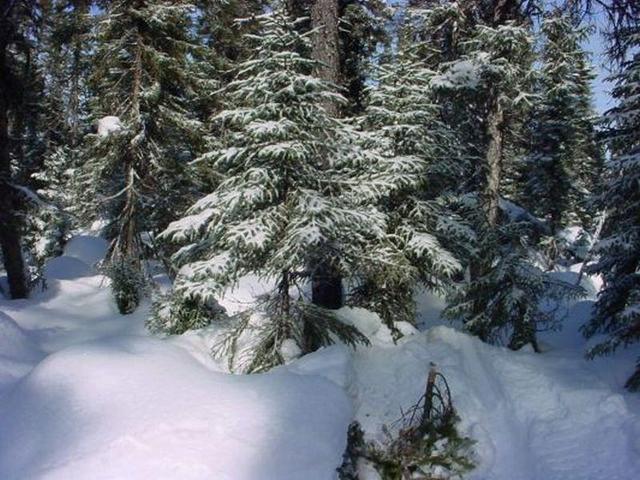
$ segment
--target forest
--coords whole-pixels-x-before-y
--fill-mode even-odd
[[[640,1],[620,0],[2,0],[0,12],[0,479],[103,479],[358,480],[450,479],[525,480],[631,479],[640,467],[640,389]],[[596,108],[596,96],[606,98],[607,108]]]

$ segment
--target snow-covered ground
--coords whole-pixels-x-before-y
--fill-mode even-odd
[[[342,346],[329,347],[262,375],[232,375],[208,355],[211,340],[205,332],[161,340],[150,337],[143,328],[147,306],[128,316],[118,315],[106,282],[91,269],[105,248],[101,240],[87,237],[72,240],[64,255],[48,264],[48,289],[27,300],[0,300],[0,480],[61,479],[127,479],[332,480],[345,446],[347,425],[355,418],[360,421],[370,439],[382,439],[382,425],[390,425],[421,396],[430,361],[436,363],[450,382],[463,433],[475,438],[478,467],[468,478],[492,480],[632,480],[640,470],[640,400],[620,388],[633,365],[634,351],[590,362],[582,357],[585,345],[577,330],[589,313],[591,299],[570,306],[564,331],[543,336],[544,355],[489,346],[440,322],[441,300],[423,294],[419,299],[422,333],[406,325],[406,336],[396,345],[375,315],[360,309],[342,309],[343,320],[359,325],[373,343],[354,352]]]

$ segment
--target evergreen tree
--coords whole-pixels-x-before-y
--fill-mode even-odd
[[[190,200],[192,184],[188,178],[187,162],[195,155],[203,136],[202,124],[190,111],[191,102],[205,82],[200,79],[191,61],[200,47],[193,31],[193,6],[185,1],[157,1],[137,0],[107,2],[98,24],[97,45],[90,87],[94,93],[92,113],[95,119],[112,116],[119,118],[120,126],[116,133],[89,138],[87,157],[84,167],[84,181],[81,186],[89,200],[87,208],[92,214],[97,208],[108,223],[107,234],[113,239],[107,260],[107,269],[120,311],[126,314],[135,309],[140,297],[140,287],[146,283],[143,260],[148,257],[143,242],[143,232],[149,232],[151,237],[169,223]]]
[[[576,28],[570,17],[558,10],[547,15],[542,24],[542,32],[545,37],[538,90],[539,99],[533,109],[530,153],[524,163],[524,188],[521,194],[522,204],[539,217],[548,217],[551,235],[555,236],[561,228],[586,218],[586,198],[594,189],[594,176],[598,174],[601,156],[595,140],[594,113],[591,108],[590,84],[594,77],[589,67],[587,56],[581,46],[589,31],[583,28]]]
[[[246,37],[255,44],[253,57],[239,65],[237,77],[224,91],[232,106],[215,117],[223,133],[221,148],[209,152],[200,158],[224,178],[217,189],[194,204],[186,217],[171,224],[162,235],[185,244],[174,257],[182,267],[174,285],[175,292],[203,305],[216,295],[226,290],[245,274],[254,273],[275,282],[276,288],[263,302],[260,316],[243,317],[232,332],[228,344],[233,350],[239,337],[251,330],[255,335],[248,358],[240,366],[247,371],[263,370],[284,361],[292,351],[310,351],[337,338],[350,343],[363,339],[354,328],[341,323],[330,312],[308,303],[297,293],[313,275],[313,267],[335,257],[341,261],[334,266],[344,275],[355,271],[371,238],[384,237],[384,217],[349,200],[355,197],[344,191],[358,166],[358,155],[349,129],[327,111],[326,104],[344,102],[333,84],[312,75],[318,64],[309,55],[310,33],[300,34],[293,19],[277,10],[256,18],[260,26],[257,32]]]
[[[450,54],[459,54],[460,58],[440,64],[440,73],[432,82],[441,93],[440,102],[450,106],[447,120],[463,126],[457,130],[470,145],[466,150],[470,180],[464,185],[457,210],[473,227],[475,238],[467,247],[467,276],[452,293],[445,313],[448,317],[463,320],[467,329],[486,341],[505,341],[514,350],[529,342],[537,349],[535,332],[547,326],[554,317],[541,306],[542,298],[578,294],[571,286],[555,281],[535,267],[530,252],[537,224],[527,217],[524,221],[512,212],[513,206],[502,198],[509,184],[508,174],[520,152],[522,123],[519,119],[526,115],[531,101],[531,83],[533,75],[532,35],[527,23],[501,22],[490,16],[490,23],[467,24],[462,30],[465,36],[458,45],[447,47]],[[452,15],[440,15],[446,22],[451,22]]]
[[[364,87],[364,76],[371,56],[385,36],[382,31],[380,18],[385,8],[375,0],[354,1],[350,0],[286,0],[286,10],[299,19],[296,28],[298,32],[309,32],[311,36],[311,57],[317,61],[315,74],[320,78],[342,87],[348,101],[342,104],[329,101],[325,106],[333,116],[340,116],[347,112],[356,112],[362,109],[362,91]],[[345,297],[343,281],[333,264],[340,261],[336,258],[328,258],[327,262],[313,266],[312,297],[314,303],[322,307],[336,309],[342,306]],[[358,36],[359,30],[364,35]],[[325,249],[332,249],[329,244]]]
[[[348,101],[347,105],[342,108],[346,115],[352,115],[361,114],[364,108],[366,97],[366,83],[371,73],[371,66],[380,48],[387,45],[389,41],[389,34],[386,27],[393,11],[382,0],[340,0],[339,5],[340,26],[339,31],[339,42],[341,65],[341,83],[344,89],[344,94]]]
[[[606,215],[601,238],[594,250],[597,260],[587,268],[587,272],[601,274],[605,282],[597,301],[593,317],[583,328],[584,334],[589,338],[601,332],[609,337],[587,352],[590,357],[611,353],[619,347],[626,347],[640,340],[640,191],[638,187],[640,180],[640,54],[637,50],[640,45],[640,27],[636,27],[626,33],[624,41],[631,46],[628,59],[622,63],[620,73],[614,77],[615,85],[612,95],[618,104],[605,115],[609,128],[606,133],[612,158],[607,163],[606,176],[603,191],[596,199],[599,207],[605,210]],[[640,360],[637,368],[626,384],[628,389],[640,390]]]
[[[30,183],[41,200],[30,212],[26,240],[37,266],[41,267],[47,258],[60,254],[74,224],[78,200],[74,194],[77,169],[79,162],[79,146],[81,123],[87,116],[86,93],[86,78],[88,71],[89,42],[85,42],[91,29],[89,17],[89,2],[82,0],[49,2],[43,18],[40,60],[44,74],[43,109],[38,126],[39,134],[42,138],[42,164],[39,170],[30,175]]]
[[[3,264],[7,274],[9,286],[9,293],[12,298],[23,298],[27,296],[29,289],[23,253],[22,237],[24,225],[22,209],[27,199],[23,188],[24,172],[30,171],[31,166],[27,164],[24,152],[25,125],[33,126],[35,122],[26,122],[25,118],[29,114],[37,111],[37,101],[33,108],[25,109],[27,97],[33,98],[35,92],[27,87],[34,85],[32,40],[37,32],[39,13],[37,2],[28,0],[6,2],[0,9],[0,244]],[[36,115],[29,115],[31,121]]]
[[[490,262],[473,277],[469,276],[451,293],[445,316],[451,319],[462,320],[466,330],[478,336],[485,342],[505,344],[510,348],[516,350],[530,343],[535,351],[540,352],[536,335],[539,331],[556,329],[559,325],[556,306],[562,299],[579,297],[582,293],[581,288],[555,278],[549,272],[545,272],[536,265],[534,251],[535,225],[523,219],[509,219],[506,213],[498,228],[490,228],[481,212],[477,198],[470,197],[462,209],[470,212],[469,217],[477,216],[474,226],[478,236],[478,250],[473,252],[472,259],[478,262],[473,256],[480,255],[490,255]]]
[[[456,160],[456,149],[445,125],[441,122],[437,106],[433,104],[433,95],[429,84],[434,73],[426,68],[415,52],[420,45],[401,44],[397,57],[379,66],[376,85],[367,88],[368,102],[360,122],[366,133],[366,146],[379,157],[370,167],[374,182],[385,186],[378,198],[378,207],[388,215],[388,236],[400,255],[396,256],[396,270],[403,273],[403,278],[389,277],[388,270],[383,269],[381,278],[366,276],[362,285],[356,289],[354,301],[375,310],[392,329],[394,321],[414,321],[413,290],[418,281],[430,287],[438,287],[460,268],[458,261],[440,242],[444,238],[453,246],[458,235],[467,230],[445,206],[442,197],[462,172]]]

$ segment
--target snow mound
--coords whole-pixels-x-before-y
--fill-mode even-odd
[[[393,343],[393,337],[391,331],[382,321],[378,315],[363,308],[355,307],[343,307],[336,312],[339,319],[343,322],[356,328],[374,344],[384,344]]]
[[[0,360],[7,359],[29,362],[39,359],[41,355],[38,348],[25,331],[8,315],[0,311]]]
[[[355,381],[352,389],[355,393],[356,418],[362,425],[368,438],[383,442],[386,438],[382,427],[385,423],[391,431],[402,413],[416,403],[424,391],[430,362],[434,362],[447,379],[451,388],[454,405],[461,419],[461,431],[476,441],[477,468],[468,475],[470,479],[487,480],[591,480],[598,477],[613,480],[630,480],[640,468],[640,446],[636,440],[640,434],[640,415],[635,408],[634,400],[614,391],[591,368],[591,364],[579,357],[513,351],[484,344],[477,339],[448,327],[440,326],[421,334],[401,339],[398,344],[359,349],[354,359]]]
[[[350,400],[341,389],[324,378],[291,374],[283,371],[262,375],[234,376],[210,371],[183,350],[166,342],[138,337],[122,337],[74,346],[47,357],[6,396],[0,407],[0,478],[7,480],[36,479],[91,479],[244,480],[332,480],[345,445],[347,426],[352,417]]]
[[[62,255],[48,260],[44,268],[44,276],[48,279],[72,279],[92,275],[93,273],[92,268],[90,267],[84,262],[76,258]]]
[[[108,247],[108,242],[101,238],[95,236],[85,235],[74,236],[65,246],[64,251],[64,256],[75,258],[90,266],[92,266],[103,259],[106,254]]]
[[[347,388],[353,382],[353,367],[351,359],[351,352],[348,347],[341,345],[334,345],[320,349],[317,351],[301,357],[285,367],[287,371],[303,375],[318,375],[326,378],[342,388]]]
[[[106,116],[98,120],[97,130],[98,136],[102,137],[106,137],[112,133],[116,133],[122,130],[123,126],[118,116]]]
[[[35,363],[42,357],[42,353],[26,332],[8,315],[0,311],[0,389],[3,389],[28,372],[34,363]]]

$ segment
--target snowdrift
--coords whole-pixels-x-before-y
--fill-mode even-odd
[[[216,479],[243,480],[332,479],[346,440],[346,428],[352,417],[350,401],[343,390],[321,377],[279,373],[251,376],[234,376],[209,371],[183,350],[161,341],[134,337],[124,337],[71,347],[50,356],[42,362],[5,398],[0,407],[0,478],[7,480],[32,478],[51,479]]]
[[[640,469],[640,399],[620,389],[635,352],[590,362],[583,358],[585,344],[577,329],[590,314],[592,298],[565,306],[568,317],[563,332],[543,336],[544,355],[489,346],[443,323],[438,314],[444,304],[437,297],[422,295],[418,299],[420,332],[407,323],[399,326],[406,336],[397,343],[377,316],[363,309],[345,308],[338,312],[344,321],[358,327],[372,343],[355,351],[339,345],[326,348],[262,375],[231,375],[209,355],[214,328],[162,340],[150,338],[143,325],[149,310],[145,303],[131,316],[119,316],[104,278],[82,270],[79,277],[67,267],[78,262],[90,269],[106,251],[106,243],[88,236],[70,241],[45,292],[36,292],[30,300],[0,300],[0,479],[5,480],[170,480],[333,480],[345,446],[347,426],[354,418],[361,423],[369,440],[385,442],[384,426],[393,432],[395,421],[423,394],[429,363],[434,362],[449,381],[463,434],[475,439],[477,469],[468,476],[473,480],[632,480]],[[255,278],[248,278],[234,294],[224,299],[229,310],[240,308],[262,289]],[[362,480],[378,480],[370,471]],[[560,274],[578,277],[577,271]]]
[[[381,425],[393,426],[402,411],[412,406],[423,392],[430,361],[434,362],[447,378],[453,394],[453,401],[461,419],[461,431],[476,441],[477,469],[468,476],[473,480],[592,480],[598,478],[613,480],[631,480],[640,467],[640,413],[635,399],[621,392],[616,392],[591,369],[592,365],[580,357],[551,354],[547,356],[526,351],[516,352],[484,344],[478,340],[448,327],[440,326],[421,334],[406,338],[396,346],[378,344],[358,352],[354,358],[356,416],[370,439],[383,442],[385,438]]]

